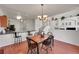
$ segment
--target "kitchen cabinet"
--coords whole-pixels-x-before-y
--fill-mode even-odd
[[[3,27],[7,27],[8,25],[8,23],[7,16],[0,16],[0,26]]]

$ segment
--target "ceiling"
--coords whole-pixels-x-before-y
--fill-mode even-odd
[[[40,16],[42,12],[41,5],[39,4],[0,4],[0,7],[6,15],[7,15],[11,18],[16,18],[16,17],[19,13],[21,15],[23,19],[35,19],[39,14]],[[62,13],[72,10],[79,7],[79,4],[45,4],[44,7],[43,11],[44,9],[44,14],[48,14],[46,15],[51,16]]]

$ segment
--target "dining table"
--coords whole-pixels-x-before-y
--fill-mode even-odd
[[[39,50],[39,45],[45,40],[49,37],[46,35],[40,36],[42,35],[35,35],[33,36],[32,37],[32,41],[33,39],[36,43],[37,41],[37,54],[41,53],[39,52],[40,48]]]

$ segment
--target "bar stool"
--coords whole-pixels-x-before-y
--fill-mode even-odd
[[[14,43],[18,43],[22,42],[22,37],[20,36],[16,36],[14,40]]]
[[[15,36],[14,43],[21,43],[22,41],[22,37],[16,34],[20,34],[15,32]]]

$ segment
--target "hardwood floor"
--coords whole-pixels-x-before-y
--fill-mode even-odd
[[[79,54],[79,47],[74,45],[73,45],[63,42],[55,40],[54,43],[54,47],[51,48],[53,49],[52,52],[49,48],[49,54]],[[0,50],[1,53],[2,54],[1,50],[2,51],[4,51],[4,54],[26,54],[27,50],[28,50],[27,43],[25,42],[20,43],[22,44],[15,44],[4,47],[1,49],[0,49],[1,51]],[[44,50],[40,48],[40,54],[45,54],[45,51]],[[2,49],[3,49],[4,50],[2,50]]]
[[[54,54],[79,54],[79,46],[72,45],[67,43],[55,40],[54,47]]]

